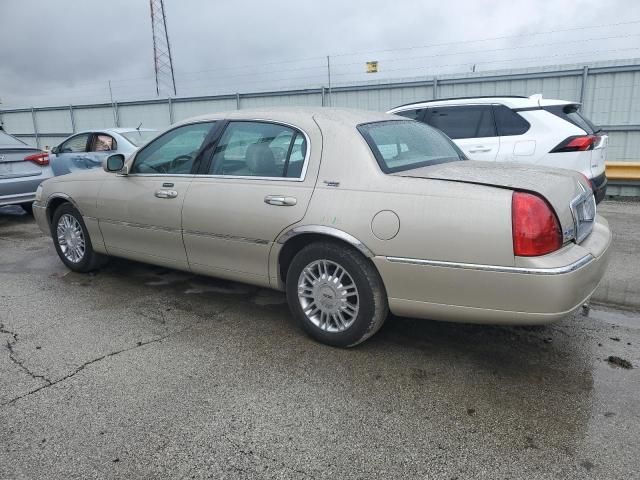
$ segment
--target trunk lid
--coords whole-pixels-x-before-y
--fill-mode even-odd
[[[488,186],[537,193],[546,199],[553,208],[561,225],[564,241],[572,240],[577,236],[580,242],[585,236],[585,225],[579,225],[575,218],[580,216],[584,222],[593,222],[595,215],[595,201],[592,207],[589,199],[593,199],[591,187],[580,173],[571,171],[526,164],[504,163],[473,161],[462,161],[445,163],[394,173],[395,176],[431,179]],[[584,203],[588,204],[585,208]]]
[[[29,176],[36,176],[42,174],[42,167],[32,162],[24,160],[27,156],[42,152],[36,148],[13,148],[15,147],[4,148],[0,147],[0,179],[15,178]]]

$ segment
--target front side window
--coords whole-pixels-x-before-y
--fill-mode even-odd
[[[386,173],[392,173],[436,164],[464,160],[464,155],[456,145],[442,133],[428,125],[412,121],[384,121],[359,125],[358,129],[369,145],[382,170]]]
[[[93,145],[91,151],[96,152],[102,152],[115,150],[117,149],[115,140],[111,136],[104,134],[96,134],[94,138]]]
[[[89,137],[89,133],[77,135],[71,138],[66,141],[60,146],[59,153],[70,153],[87,152],[87,144]]]
[[[216,122],[206,122],[186,125],[176,128],[159,137],[147,145],[137,154],[130,173],[157,174],[190,174],[195,159],[205,139]]]
[[[453,139],[475,138],[492,137],[497,136],[495,130],[492,114],[492,109],[490,105],[473,106],[438,107],[432,109],[428,118],[427,123],[442,131],[448,136]]]
[[[215,149],[210,169],[209,174],[218,175],[248,177],[267,177],[300,178],[302,174],[307,147],[304,135],[288,126],[266,122],[232,121],[228,125]]]

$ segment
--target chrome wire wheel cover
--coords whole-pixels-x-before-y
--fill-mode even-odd
[[[67,260],[74,263],[78,263],[84,258],[85,252],[85,240],[81,225],[75,217],[69,214],[64,214],[59,218],[57,226],[57,240],[61,251]]]
[[[359,311],[359,296],[357,287],[353,279],[346,269],[337,263],[329,260],[317,260],[305,266],[300,275],[298,281],[298,296],[300,304],[305,315],[312,323],[323,331],[332,332],[340,332],[346,330],[354,323]]]

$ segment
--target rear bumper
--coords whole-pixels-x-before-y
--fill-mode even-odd
[[[39,185],[45,180],[52,177],[52,173],[50,167],[44,167],[41,174],[29,176],[10,178],[6,178],[0,179],[0,206],[9,205],[15,205],[29,203],[35,201],[35,193]]]
[[[397,315],[460,322],[495,324],[540,324],[556,321],[578,309],[590,297],[602,278],[608,264],[611,233],[605,220],[599,217],[591,235],[581,245],[571,244],[549,256],[527,259],[511,267],[424,261],[391,257],[375,257],[374,262],[380,272],[386,287],[391,311]]]
[[[591,179],[590,180],[594,194],[596,204],[600,203],[605,197],[607,188],[608,180],[605,173]]]

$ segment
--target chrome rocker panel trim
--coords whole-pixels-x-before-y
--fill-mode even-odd
[[[476,270],[503,273],[546,275],[558,275],[570,273],[581,268],[594,260],[593,256],[589,254],[568,265],[560,267],[546,268],[511,267],[507,266],[489,265],[466,263],[416,259],[400,257],[386,257],[387,261],[394,263],[401,263],[415,265],[419,265]]]

